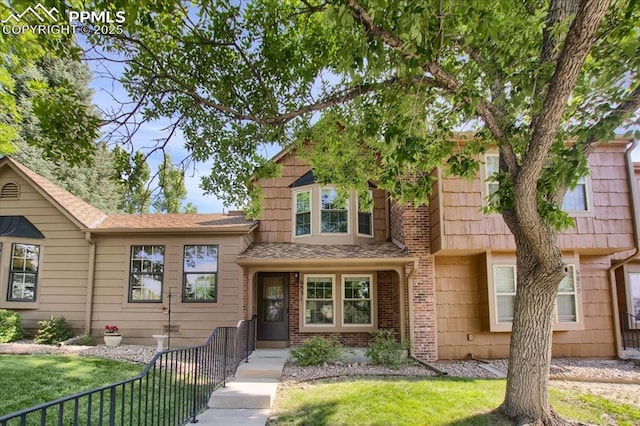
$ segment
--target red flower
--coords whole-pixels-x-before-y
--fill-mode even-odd
[[[119,333],[119,328],[115,325],[105,325],[104,329],[104,333],[107,334],[115,334]]]

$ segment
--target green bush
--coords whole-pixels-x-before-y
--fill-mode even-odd
[[[306,341],[301,345],[291,351],[291,356],[302,366],[320,365],[337,361],[341,352],[342,347],[336,335],[333,335],[328,339],[318,336]]]
[[[37,332],[34,341],[41,344],[56,344],[73,337],[74,333],[72,328],[64,317],[57,318],[52,315],[49,320],[39,321],[38,324],[40,328]]]
[[[398,342],[395,337],[392,330],[386,329],[380,329],[371,333],[372,338],[364,354],[370,359],[373,364],[380,365],[384,365],[396,369],[406,362],[406,358],[403,354],[410,348],[410,342],[406,341],[402,343]]]
[[[20,315],[16,312],[3,309],[0,309],[0,343],[6,343],[15,341],[20,339],[24,336],[24,332]]]
[[[73,343],[74,345],[85,346],[96,346],[96,341],[94,337],[88,334],[83,334]]]

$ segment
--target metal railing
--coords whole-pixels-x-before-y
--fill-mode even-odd
[[[139,376],[130,379],[62,398],[0,417],[0,426],[25,425],[155,425],[183,425],[190,422],[196,423],[196,416],[206,407],[212,392],[226,384],[226,380],[233,376],[242,361],[248,362],[248,356],[255,350],[256,319],[255,315],[251,320],[241,321],[237,327],[217,327],[204,345],[194,347],[169,350],[156,354]]]
[[[621,319],[620,323],[621,327],[622,343],[624,350],[629,349],[633,349],[640,350],[640,334],[639,323],[638,319],[634,314],[623,312],[621,315]]]

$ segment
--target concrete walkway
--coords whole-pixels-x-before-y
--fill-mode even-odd
[[[284,365],[289,356],[289,349],[256,349],[249,358],[249,363],[243,363],[239,366],[234,380],[226,383],[226,387],[216,390],[212,395],[208,403],[209,408],[197,417],[198,424],[203,425],[263,426],[264,426],[270,414],[270,410],[274,400]]]

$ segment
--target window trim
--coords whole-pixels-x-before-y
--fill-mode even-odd
[[[311,188],[307,188],[293,191],[293,210],[292,208],[293,216],[292,223],[293,233],[293,238],[300,238],[309,237],[313,235],[313,223],[314,217],[313,210],[314,206],[313,199],[313,192]],[[298,194],[305,193],[305,192],[309,194],[309,221],[310,219],[309,234],[297,234],[297,218],[298,214],[297,207],[297,200]]]
[[[497,152],[491,152],[484,154],[484,162],[483,166],[484,174],[484,185],[485,193],[483,199],[487,202],[489,197],[494,193],[490,190],[491,185],[495,185],[499,187],[499,182],[493,182],[488,180],[495,172],[489,174],[488,165],[488,158],[497,158],[499,168],[499,162],[500,154]]]
[[[375,201],[373,197],[373,191],[369,189],[369,195],[372,199],[372,203],[368,212],[360,211],[360,200],[356,193],[356,233],[358,237],[369,238],[374,238],[375,231],[374,227],[375,223],[374,218],[374,203]],[[360,213],[369,213],[369,223],[371,231],[371,234],[365,234],[360,232]]]
[[[300,285],[304,286],[300,292],[300,296],[299,331],[303,333],[337,333],[360,332],[368,332],[375,331],[378,327],[378,313],[377,276],[376,272],[368,271],[364,271],[361,273],[350,271],[348,272],[338,272],[330,273],[314,272],[306,273],[300,279]],[[371,291],[371,317],[372,323],[364,325],[352,324],[344,324],[344,317],[343,313],[344,303],[344,276],[350,276],[361,277],[366,276],[370,278]],[[306,324],[305,313],[307,297],[307,277],[332,277],[334,309],[334,324]]]
[[[219,268],[219,256],[220,250],[219,245],[215,244],[183,244],[182,269],[182,290],[181,301],[184,303],[217,303],[219,294],[219,276],[218,272]],[[203,270],[186,272],[185,267],[186,253],[187,247],[215,247],[216,252],[215,257],[216,261],[215,266],[215,271]],[[214,275],[214,298],[201,300],[196,299],[192,300],[186,298],[187,275]]]
[[[628,264],[624,266],[625,283],[626,303],[626,308],[628,313],[635,314],[635,309],[633,300],[632,287],[631,276],[636,275],[640,277],[640,266],[637,264]],[[631,320],[628,320],[627,326],[633,328],[635,323],[635,329],[640,329],[640,322],[636,321],[634,324]],[[640,278],[639,283],[640,285]]]
[[[497,252],[495,260],[492,252],[486,252],[487,287],[489,304],[489,331],[494,332],[511,332],[512,327],[512,323],[498,322],[498,311],[497,296],[495,278],[495,267],[506,266],[513,266],[516,282],[516,293],[517,291],[517,274],[515,254],[506,256]],[[582,299],[582,293],[579,266],[580,264],[579,256],[576,252],[564,256],[564,260],[567,265],[573,267],[576,313],[576,322],[558,322],[557,295],[554,310],[553,331],[584,330],[584,307]]]
[[[134,304],[145,304],[162,303],[163,299],[164,285],[166,262],[166,244],[141,243],[143,244],[134,244],[130,245],[129,256],[128,284],[127,295],[127,302]],[[163,253],[163,261],[161,274],[156,274],[132,272],[133,254],[134,247],[147,247],[145,246],[158,247],[162,247]],[[157,300],[150,300],[146,299],[142,300],[135,300],[132,298],[133,280],[134,275],[161,275],[160,286],[160,298]]]
[[[495,311],[494,321],[499,325],[507,325],[510,327],[512,324],[513,318],[511,322],[501,322],[498,310],[499,306],[498,299],[499,295],[508,296],[513,296],[515,302],[515,297],[517,290],[517,266],[514,264],[509,264],[497,263],[492,265],[493,272],[493,276],[492,276]],[[512,269],[512,271],[514,282],[514,291],[510,292],[498,293],[496,283],[496,272],[497,268],[505,268],[508,267]]]
[[[358,274],[350,273],[341,275],[341,290],[340,294],[341,302],[341,314],[340,312],[341,326],[343,327],[370,328],[374,326],[374,297],[373,292],[374,285],[373,274]],[[368,300],[370,304],[370,322],[361,324],[353,323],[345,323],[345,317],[344,313],[345,309],[345,301],[353,301]],[[348,278],[361,278],[366,276],[369,280],[369,299],[352,299],[354,298],[347,299],[345,294],[346,286],[346,282]]]
[[[571,216],[582,216],[591,215],[593,211],[592,200],[592,192],[591,194],[592,183],[590,178],[590,174],[589,174],[579,179],[578,184],[577,183],[575,190],[581,185],[585,186],[584,187],[585,205],[585,209],[579,210],[565,210],[561,204],[560,208]],[[567,190],[567,191],[565,195],[571,191]],[[564,203],[564,197],[563,199],[563,205]]]
[[[35,244],[24,242],[11,242],[11,249],[7,256],[9,259],[9,266],[7,269],[7,273],[5,301],[8,303],[34,303],[38,301],[37,295],[39,287],[39,279],[42,260],[42,244]],[[12,289],[13,288],[12,279],[15,273],[22,273],[17,270],[13,269],[14,250],[17,245],[37,247],[37,263],[35,272],[31,273],[21,272],[24,273],[33,275],[34,283],[33,298],[15,298],[11,297]]]
[[[334,191],[337,196],[337,191],[335,187],[331,186],[320,186],[319,191],[319,216],[318,227],[319,225],[318,234],[321,236],[344,236],[351,235],[351,220],[350,216],[351,212],[349,206],[350,208],[351,195],[345,199],[345,204],[344,209],[331,209],[326,211],[346,211],[346,218],[347,232],[322,232],[322,217],[324,212],[322,199],[323,191],[328,190]]]
[[[304,287],[303,290],[303,295],[301,315],[302,328],[312,329],[327,328],[334,329],[336,326],[336,319],[338,315],[338,304],[336,288],[336,284],[337,282],[335,274],[305,274],[303,282]],[[331,278],[332,290],[332,296],[331,300],[333,305],[332,322],[331,324],[321,323],[323,324],[306,323],[306,305],[308,300],[330,300],[328,299],[308,299],[308,278]]]

